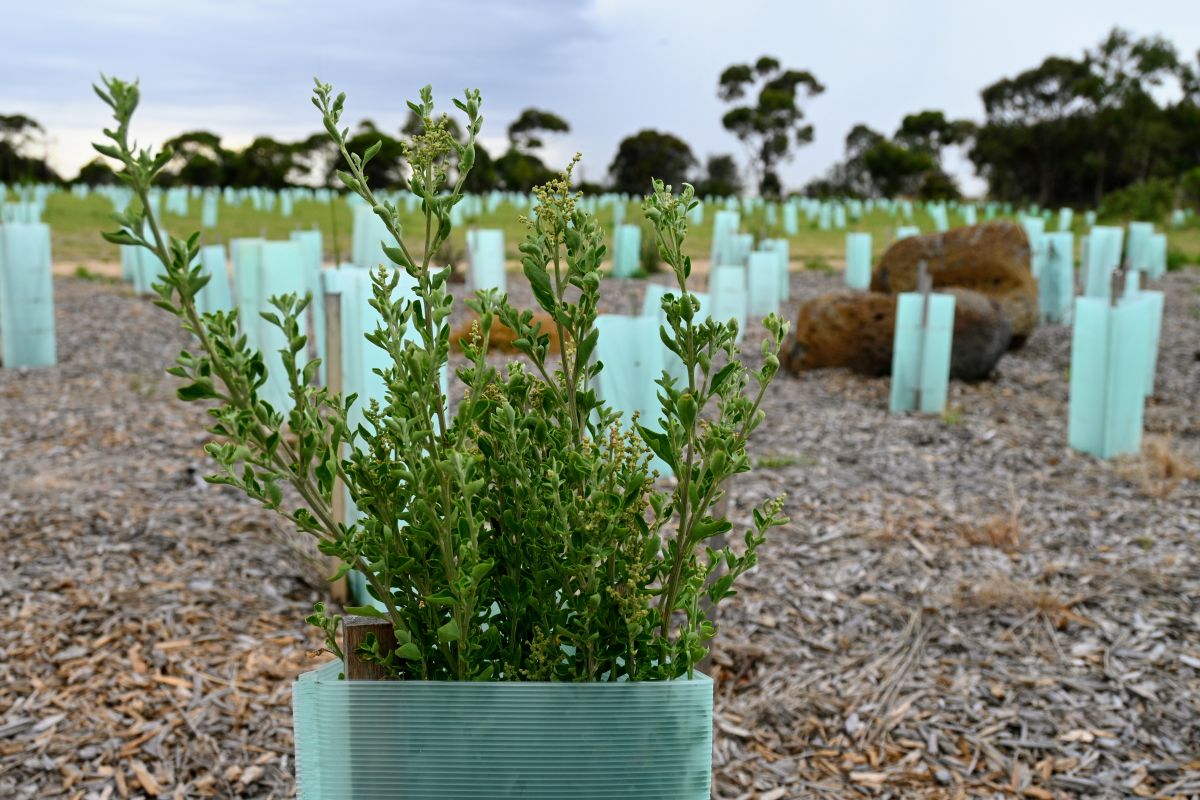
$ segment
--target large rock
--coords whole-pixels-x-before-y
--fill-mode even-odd
[[[1020,347],[1038,323],[1038,286],[1031,272],[1031,247],[1021,225],[1006,221],[994,221],[942,233],[910,237],[895,241],[883,255],[872,276],[871,291],[892,294],[914,291],[917,286],[919,262],[924,261],[935,289],[956,287],[973,290],[996,300],[1010,323],[1012,334],[1011,347]]]
[[[891,369],[896,307],[896,296],[875,292],[843,291],[811,299],[801,304],[795,327],[782,348],[781,363],[791,372],[830,367],[844,367],[867,376],[888,375]],[[977,292],[954,288],[945,291],[955,296],[955,318],[951,360],[951,377],[971,381],[986,379],[1010,345],[1011,326],[999,303]]]
[[[515,354],[519,352],[514,344],[517,337],[516,332],[502,323],[498,318],[494,318],[489,336],[489,352]],[[560,353],[557,328],[552,318],[546,312],[536,311],[533,317],[534,322],[541,325],[541,333],[550,337],[549,352],[556,354]],[[478,315],[473,315],[451,331],[450,338],[451,347],[457,352],[461,352],[462,348],[461,342],[465,339],[469,340],[472,334],[472,326],[478,323]]]

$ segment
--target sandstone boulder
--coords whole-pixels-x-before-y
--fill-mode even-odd
[[[781,361],[784,368],[794,373],[826,367],[844,367],[866,376],[884,376],[891,372],[896,306],[896,296],[875,292],[843,291],[810,299],[800,306],[795,327],[782,348]],[[951,377],[971,381],[986,379],[1010,345],[1011,326],[999,303],[975,291],[953,288],[945,291],[955,296],[955,318],[951,360]]]
[[[919,262],[924,261],[935,289],[955,287],[972,290],[997,301],[1011,325],[1011,347],[1020,347],[1036,326],[1038,315],[1038,290],[1031,269],[1031,247],[1021,225],[1006,221],[994,221],[941,233],[909,237],[892,243],[872,273],[871,291],[894,294],[916,290]]]
[[[489,338],[489,352],[513,354],[518,352],[513,343],[517,338],[516,333],[497,319],[493,320]],[[540,323],[542,332],[550,337],[549,352],[556,354],[560,352],[557,329],[552,318],[544,312],[538,311],[534,313],[534,324]],[[456,351],[462,351],[461,340],[470,338],[472,334],[472,326],[477,323],[478,317],[474,315],[452,330],[450,336],[451,347]]]

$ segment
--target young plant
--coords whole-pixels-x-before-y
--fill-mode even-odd
[[[771,316],[760,370],[750,371],[738,361],[735,324],[699,318],[699,300],[686,290],[692,264],[683,253],[687,211],[695,203],[690,185],[678,196],[657,180],[643,207],[663,259],[676,275],[679,293],[664,297],[661,337],[680,367],[660,377],[661,414],[654,427],[623,420],[597,396],[593,383],[603,366],[594,358],[604,233],[570,188],[574,164],[536,191],[538,212],[519,251],[537,305],[552,322],[563,354],[551,355],[549,330],[501,294],[483,291],[467,302],[477,315],[456,373],[466,395],[451,415],[439,376],[449,357],[452,298],[434,257],[451,235],[450,211],[461,199],[482,121],[479,92],[468,91],[454,104],[467,117],[464,135],[456,139],[447,117],[436,115],[429,87],[409,106],[422,127],[404,146],[424,221],[414,237],[402,230],[395,203],[372,190],[364,168],[380,148],[352,153],[340,124],[346,97],[317,81],[313,101],[347,168],[338,177],[382,219],[392,239],[381,247],[389,264],[373,271],[373,300],[381,324],[366,340],[388,353],[384,396],[367,404],[361,425],[350,427],[347,414],[359,398],[333,395],[314,382],[319,362],[306,358],[305,311],[311,297],[277,296],[264,318],[281,329],[288,343],[279,353],[293,403],[285,414],[261,398],[267,362],[241,335],[236,312],[198,314],[194,297],[208,279],[196,263],[198,236],[165,239],[149,201],[154,178],[171,157],[132,146],[128,128],[139,98],[137,84],[106,78],[97,91],[118,122],[96,149],[124,165],[120,175],[142,202],[116,217],[120,229],[104,235],[109,241],[150,248],[165,264],[155,303],[175,315],[198,342],[198,352],[183,351],[170,373],[183,379],[181,399],[208,401],[214,439],[206,448],[220,470],[208,480],[232,486],[284,516],[343,564],[335,578],[353,569],[365,575],[373,605],[347,611],[387,617],[398,642],[391,650],[370,638],[357,652],[398,678],[462,680],[661,680],[690,675],[716,631],[710,615],[754,561],[767,529],[782,523],[780,498],[757,509],[740,549],[708,546],[733,528],[728,520],[711,515],[728,477],[748,470],[746,439],[762,420],[761,399],[777,368],[785,324]],[[489,333],[497,320],[514,331],[523,357],[500,370],[487,361]],[[309,621],[324,629],[328,648],[338,655],[337,620],[320,605]],[[355,520],[335,519],[332,497],[344,486],[359,513]],[[669,491],[657,487],[649,452],[668,463],[678,479]]]

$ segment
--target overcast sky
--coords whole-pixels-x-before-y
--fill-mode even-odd
[[[743,0],[379,0],[373,3],[315,2],[311,0],[62,0],[52,3],[0,0],[0,113],[29,113],[50,131],[52,164],[69,176],[92,157],[89,145],[108,118],[89,87],[99,71],[141,81],[144,101],[135,121],[135,134],[155,143],[187,129],[211,129],[232,146],[242,146],[259,133],[294,140],[320,128],[308,98],[314,74],[348,93],[347,120],[369,117],[383,128],[397,129],[419,87],[430,82],[443,105],[469,85],[484,92],[484,145],[498,156],[508,123],[528,105],[552,110],[567,119],[573,130],[547,146],[548,162],[583,151],[585,177],[602,180],[620,139],[643,128],[656,128],[683,137],[699,158],[726,151],[742,156],[740,145],[720,124],[723,105],[715,98],[716,79],[725,66],[771,54],[788,67],[811,70],[828,90],[805,104],[817,138],[781,170],[787,187],[796,188],[841,158],[845,133],[860,121],[890,135],[906,113],[933,107],[954,117],[981,118],[980,88],[1036,64],[1052,53],[1076,56],[1117,24],[1139,35],[1162,34],[1193,59],[1200,46],[1200,0],[1007,0],[999,5],[974,2]],[[967,164],[959,159],[949,165],[972,191],[980,190]]]

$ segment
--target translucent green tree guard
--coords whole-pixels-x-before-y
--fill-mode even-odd
[[[1151,235],[1147,248],[1148,252],[1147,258],[1148,264],[1146,275],[1151,279],[1159,279],[1166,272],[1167,264],[1167,238],[1165,234],[1157,233]]]
[[[737,211],[727,210],[720,210],[714,214],[711,260],[712,267],[738,263],[733,260],[733,238],[737,233],[740,222],[740,215]]]
[[[161,261],[156,254],[145,248],[138,248],[135,265],[134,276],[134,289],[136,294],[143,295],[151,294],[153,284],[159,281],[165,269]]]
[[[1145,388],[1146,397],[1153,395],[1156,380],[1158,348],[1161,331],[1165,297],[1162,292],[1141,289],[1141,273],[1132,269],[1126,275],[1124,299],[1129,300],[1140,299],[1149,305],[1149,334],[1146,338],[1147,350],[1145,358],[1147,366]]]
[[[739,266],[744,267],[748,266],[750,257],[754,247],[754,238],[753,234],[747,233],[737,233],[732,237],[731,244],[730,263]]]
[[[598,339],[594,358],[605,366],[593,383],[598,396],[622,415],[624,424],[629,426],[637,413],[640,424],[652,430],[661,430],[658,421],[661,412],[658,397],[659,388],[655,382],[667,371],[681,378],[679,366],[667,358],[672,355],[661,342],[659,332],[661,321],[658,315],[629,316],[602,314],[595,319]],[[663,474],[670,474],[670,466],[655,456],[651,464]]]
[[[902,226],[897,228],[895,236],[896,240],[900,240],[906,238],[914,236],[919,236],[921,233],[920,228],[916,226]]]
[[[1150,270],[1150,258],[1151,238],[1154,234],[1154,223],[1133,221],[1128,224],[1126,252],[1130,269],[1146,272]]]
[[[1114,305],[1107,298],[1081,297],[1076,300],[1070,373],[1069,444],[1073,448],[1105,459],[1140,452],[1147,376],[1152,367],[1148,363],[1153,331],[1154,302],[1149,298],[1139,295],[1121,299]]]
[[[121,280],[132,283],[135,279],[136,272],[138,268],[138,251],[142,248],[132,245],[119,245],[119,250],[121,269]]]
[[[935,232],[945,232],[949,230],[949,223],[947,209],[943,204],[932,204],[926,209],[932,218],[934,225]]]
[[[629,278],[639,271],[640,263],[641,229],[635,225],[620,225],[614,233],[614,247],[612,267],[612,274],[616,277]]]
[[[268,241],[261,243],[257,307],[270,313],[276,313],[269,301],[270,297],[291,294],[302,296],[311,290],[311,281],[306,265],[306,257],[303,245],[298,240]],[[279,351],[287,346],[287,339],[279,328],[256,315],[253,319],[248,318],[242,321],[246,329],[257,325],[257,336],[267,369],[267,381],[259,392],[275,409],[286,413],[292,406],[287,377]],[[307,314],[309,325],[302,325],[302,330],[311,326],[311,302]]]
[[[0,361],[5,368],[53,366],[56,362],[56,333],[55,329],[50,227],[41,223],[9,223],[0,226]]]
[[[231,293],[225,248],[222,244],[202,246],[199,253],[200,263],[210,280],[196,297],[197,308],[201,313],[224,312],[231,311],[234,307]]]
[[[354,202],[351,206],[353,210],[353,225],[351,241],[351,261],[357,267],[371,269],[383,263],[384,259],[381,248],[382,242],[393,243],[393,238],[385,224],[372,209],[360,202]]]
[[[781,301],[780,292],[780,261],[775,253],[759,251],[749,254],[747,273],[748,314],[757,317],[765,317],[770,314],[778,313]]]
[[[1040,280],[1046,260],[1045,222],[1041,217],[1027,216],[1022,216],[1020,221],[1029,242],[1031,250],[1031,270],[1034,278]]]
[[[309,311],[312,324],[312,335],[317,355],[322,361],[318,373],[319,380],[324,383],[326,379],[325,363],[326,355],[326,324],[324,303],[322,302],[323,284],[322,278],[324,254],[323,245],[323,235],[319,229],[293,231],[290,236],[291,240],[300,243],[304,256],[304,269],[308,284],[308,291],[314,296]]]
[[[1059,232],[1064,232],[1071,231],[1073,222],[1073,209],[1066,207],[1062,207],[1059,212],[1057,228]]]
[[[790,201],[783,206],[783,226],[785,234],[789,236],[794,236],[798,234],[799,228],[798,211]]]
[[[765,239],[761,246],[763,251],[774,253],[780,262],[778,267],[780,279],[780,301],[787,301],[790,297],[790,287],[789,283],[790,271],[790,250],[789,241],[785,238]]]
[[[366,340],[367,335],[375,331],[381,322],[379,312],[369,304],[373,294],[371,271],[346,264],[336,269],[325,270],[323,274],[323,294],[339,295],[341,322],[341,379],[343,396],[354,394],[358,397],[347,413],[347,424],[354,429],[365,423],[364,410],[372,400],[385,401],[386,386],[377,371],[391,367],[391,360],[386,352]],[[365,583],[360,576],[351,576],[351,586],[360,603],[366,604]],[[413,297],[413,280],[404,272],[395,295]],[[448,365],[443,363],[440,376],[443,395],[448,395]],[[349,519],[358,513],[348,496],[346,506]],[[406,335],[409,341],[419,342],[419,334],[411,328]]]
[[[746,268],[741,266],[723,265],[714,268],[709,275],[709,294],[712,306],[712,317],[719,321],[735,320],[738,324],[738,340],[744,335],[748,314],[748,301]]]
[[[1039,297],[1039,310],[1042,321],[1053,324],[1062,324],[1069,321],[1074,298],[1075,282],[1074,257],[1074,235],[1070,232],[1057,232],[1044,235],[1044,249],[1045,255],[1041,276],[1038,281]]]
[[[847,216],[846,207],[839,203],[834,205],[832,213],[833,215],[833,226],[839,230],[844,230],[847,225]]]
[[[201,226],[207,229],[215,228],[218,223],[218,196],[215,191],[209,191],[204,194],[202,203]]]
[[[1087,243],[1083,253],[1084,296],[1106,299],[1111,298],[1112,273],[1120,265],[1124,234],[1121,228],[1106,226],[1094,226],[1087,238]]]
[[[229,243],[234,275],[234,297],[239,313],[239,320],[243,331],[251,348],[261,350],[258,322],[260,313],[265,310],[260,303],[260,279],[261,247],[265,240],[261,238],[234,238]]]
[[[470,285],[475,290],[495,289],[501,292],[506,292],[505,252],[503,231],[499,229],[474,229],[467,232],[467,250],[470,273]]]
[[[871,254],[872,242],[870,233],[861,232],[847,233],[846,242],[846,264],[845,277],[847,286],[852,289],[865,290],[869,288],[872,273]]]
[[[955,299],[952,294],[900,293],[897,302],[890,399],[891,412],[918,411],[925,413],[938,414],[945,410],[948,387],[954,318]],[[928,301],[927,312],[924,301],[926,297]]]
[[[300,676],[293,690],[298,795],[301,800],[583,800],[706,800],[710,797],[712,682],[706,676],[659,682],[558,683],[381,681],[338,681],[339,661]]]

